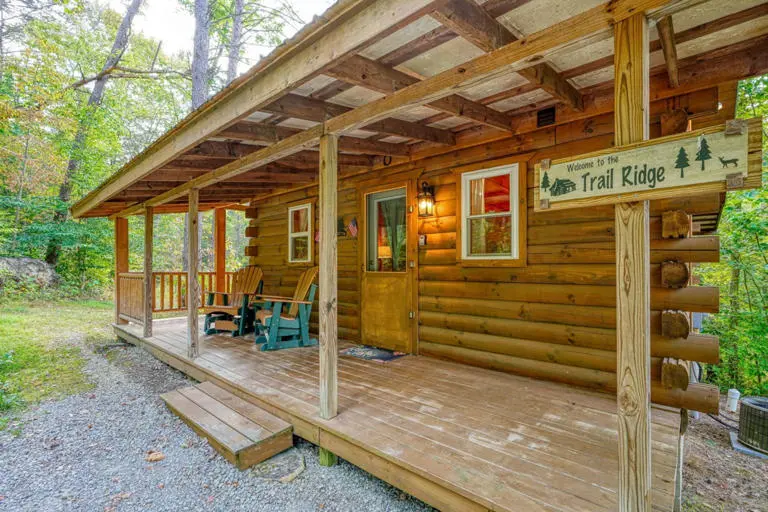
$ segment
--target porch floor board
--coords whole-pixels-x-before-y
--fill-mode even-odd
[[[318,347],[260,352],[250,340],[222,335],[201,337],[201,356],[191,362],[186,356],[186,319],[155,320],[152,338],[143,338],[140,325],[115,325],[116,335],[145,347],[157,357],[198,380],[210,380],[293,424],[295,434],[326,448],[384,480],[443,510],[533,511],[538,510],[589,511],[615,510],[618,468],[615,396],[419,356],[408,356],[384,364],[341,356],[338,363],[339,415],[330,421],[318,417]],[[652,428],[653,460],[653,510],[672,511],[680,418],[677,410],[654,407]],[[340,349],[351,345],[341,341]]]

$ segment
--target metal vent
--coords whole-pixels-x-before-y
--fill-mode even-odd
[[[551,125],[555,123],[555,119],[556,111],[555,107],[552,107],[537,111],[537,127],[542,127]]]

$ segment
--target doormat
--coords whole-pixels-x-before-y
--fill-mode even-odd
[[[384,363],[397,359],[406,355],[405,353],[368,346],[356,346],[345,349],[340,352],[341,355],[351,356],[361,359]]]

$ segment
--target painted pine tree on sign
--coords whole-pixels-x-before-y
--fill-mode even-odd
[[[684,169],[690,166],[687,153],[683,147],[681,147],[678,153],[675,164],[675,168],[680,169],[680,177],[684,179]]]
[[[708,143],[706,138],[702,137],[699,144],[695,160],[701,161],[701,170],[704,171],[705,169],[705,161],[712,158]]]

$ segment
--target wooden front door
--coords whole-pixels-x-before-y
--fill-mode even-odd
[[[409,212],[410,187],[407,183],[398,186],[361,193],[361,211],[364,219],[360,236],[362,277],[361,282],[361,340],[363,344],[412,353],[415,319],[413,300],[415,269],[413,234],[415,212]]]

